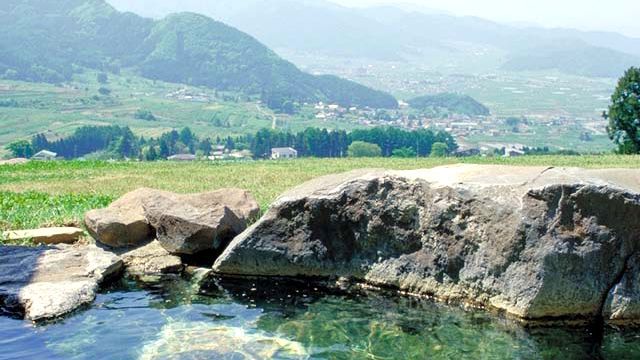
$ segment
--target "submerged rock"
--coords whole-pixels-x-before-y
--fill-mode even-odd
[[[40,247],[36,248],[8,246],[0,247],[0,306],[4,311],[24,315],[26,319],[36,321],[59,317],[93,301],[101,283],[106,279],[119,273],[122,268],[122,261],[115,255],[93,246],[74,247],[61,245],[56,247]]]
[[[163,359],[271,359],[275,358],[298,359],[306,359],[311,357],[302,344],[283,338],[275,337],[256,331],[249,331],[242,328],[225,326],[202,322],[171,322],[164,326],[158,335],[158,339],[144,346],[140,359],[144,360]]]
[[[151,243],[133,250],[125,252],[120,255],[124,263],[125,269],[128,274],[135,277],[140,276],[150,276],[168,274],[178,274],[182,272],[183,266],[181,258],[170,254],[167,250],[162,247],[158,241],[152,241]]]
[[[303,185],[280,197],[261,220],[234,240],[215,263],[214,270],[222,274],[257,276],[349,277],[375,285],[395,287],[406,292],[434,296],[443,300],[466,302],[499,309],[526,320],[559,319],[594,319],[604,314],[608,318],[637,318],[640,293],[637,288],[638,266],[634,265],[640,252],[640,170],[596,170],[468,165],[457,165],[417,171],[362,171],[321,178]]]

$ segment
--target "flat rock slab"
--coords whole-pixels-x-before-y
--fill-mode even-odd
[[[71,244],[77,242],[84,233],[83,229],[72,227],[57,227],[53,228],[45,228],[29,230],[21,230],[4,232],[1,237],[11,241],[30,240],[36,244],[54,245],[59,244]]]
[[[119,257],[94,246],[76,246],[61,245],[53,247],[28,247],[6,246],[0,247],[0,306],[4,311],[25,316],[27,320],[38,321],[59,317],[93,301],[101,283],[106,279],[119,273],[123,264]]]
[[[619,322],[640,320],[640,291],[636,281],[640,276],[640,170],[454,165],[425,170],[402,171],[364,170],[316,179],[290,191],[278,198],[264,217],[232,242],[214,264],[216,273],[246,276],[350,277],[370,284],[396,288],[411,293],[433,296],[446,301],[459,301],[501,310],[524,320],[592,320],[600,317]]]
[[[125,252],[120,255],[124,263],[127,273],[135,277],[150,276],[179,273],[183,271],[183,266],[181,258],[171,254],[161,246],[161,244],[156,240],[148,244],[139,248]]]

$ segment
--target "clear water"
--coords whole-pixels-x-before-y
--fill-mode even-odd
[[[56,322],[34,326],[16,319],[0,316],[0,359],[339,359],[640,359],[640,332],[609,329],[603,334],[595,335],[584,329],[524,329],[509,321],[481,312],[469,312],[412,298],[364,294],[347,294],[327,293],[308,285],[289,287],[276,283],[229,283],[212,285],[206,291],[197,291],[195,286],[185,281],[171,281],[142,287],[126,281],[103,292],[92,306]]]

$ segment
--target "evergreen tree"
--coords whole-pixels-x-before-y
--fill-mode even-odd
[[[144,154],[144,160],[147,161],[154,161],[158,160],[158,154],[156,150],[155,146],[149,146]]]
[[[203,152],[204,155],[206,156],[210,156],[213,149],[211,142],[212,141],[208,138],[200,142],[198,149]]]

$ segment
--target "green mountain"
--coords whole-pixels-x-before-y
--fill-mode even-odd
[[[323,76],[319,77],[304,73],[247,34],[204,16],[191,13],[174,14],[156,22],[133,14],[119,12],[102,0],[4,0],[0,13],[0,76],[10,79],[56,83],[68,80],[83,67],[116,72],[123,68],[131,68],[150,79],[204,86],[226,91],[236,91],[260,97],[271,106],[277,108],[286,102],[304,102],[325,101],[347,106],[361,106],[393,108],[398,104],[392,96],[343,79]]]
[[[408,102],[411,107],[419,110],[442,109],[452,113],[473,116],[486,116],[490,115],[490,110],[484,105],[471,97],[466,95],[447,93],[441,93],[443,94],[421,96],[410,100]]]

